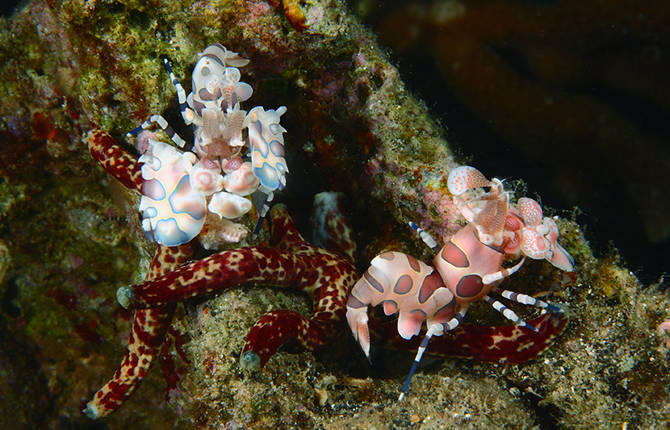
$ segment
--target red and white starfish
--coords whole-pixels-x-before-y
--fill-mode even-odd
[[[310,319],[290,310],[276,310],[263,315],[248,333],[240,365],[253,369],[264,365],[280,346],[290,340],[296,340],[306,348],[313,349],[321,347],[346,331],[345,317],[347,296],[359,276],[352,264],[352,245],[337,238],[345,229],[342,218],[329,214],[326,228],[332,236],[326,242],[335,246],[339,252],[332,252],[307,243],[294,226],[285,208],[277,204],[270,213],[273,246],[260,246],[223,251],[186,264],[196,247],[194,241],[172,248],[159,246],[146,281],[138,285],[120,288],[117,296],[121,304],[135,311],[127,352],[120,366],[110,381],[97,392],[83,412],[93,419],[114,413],[134,391],[145,376],[164,342],[177,303],[195,297],[210,295],[232,287],[257,284],[297,288],[308,293],[314,302],[314,312]],[[532,358],[552,343],[565,327],[566,319],[560,315],[546,314],[529,322],[538,328],[538,332],[520,331],[513,326],[493,327],[476,327],[467,324],[447,336],[437,339],[431,347],[431,354],[468,357],[486,361],[522,362]],[[105,132],[94,130],[86,137],[90,152],[103,168],[127,187],[139,192],[142,182],[140,167],[135,158],[126,152]],[[375,320],[371,318],[371,330],[380,340],[400,349],[413,349],[417,346],[401,339],[397,334],[394,321]]]

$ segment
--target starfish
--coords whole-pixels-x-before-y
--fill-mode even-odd
[[[119,368],[110,380],[96,393],[83,412],[91,418],[102,418],[118,409],[138,387],[164,344],[177,303],[196,297],[208,296],[230,288],[255,284],[296,288],[309,294],[314,304],[314,311],[310,319],[292,310],[274,310],[262,316],[247,334],[240,365],[252,371],[261,368],[283,344],[292,340],[311,350],[324,346],[345,331],[346,299],[359,276],[353,264],[354,247],[344,218],[334,209],[324,217],[325,242],[334,250],[330,251],[307,243],[296,229],[284,205],[275,205],[268,215],[272,226],[270,246],[258,246],[222,251],[199,260],[189,262],[196,248],[195,240],[177,247],[159,246],[145,281],[137,285],[122,287],[117,291],[117,298],[122,306],[135,310],[127,351]],[[521,362],[532,358],[550,345],[565,327],[567,320],[561,315],[547,314],[530,321],[539,331],[519,330],[513,326],[493,327],[478,327],[467,325],[449,335],[435,340],[430,352],[437,355],[469,357],[487,361]],[[143,183],[139,163],[105,132],[95,129],[86,138],[90,152],[106,171],[130,189],[139,192]],[[416,344],[400,340],[394,325],[371,315],[371,328],[379,340],[399,349],[414,349]]]
[[[206,296],[233,287],[256,284],[297,288],[307,293],[314,299],[315,311],[311,318],[307,318],[294,311],[276,310],[263,315],[249,332],[243,351],[242,366],[253,369],[263,366],[279,347],[290,340],[296,340],[307,349],[315,349],[328,343],[343,327],[346,300],[349,291],[359,276],[351,262],[345,257],[307,243],[293,225],[284,206],[275,204],[270,213],[273,233],[271,241],[276,247],[251,247],[223,251],[187,265],[182,266],[168,273],[138,285],[120,288],[116,296],[123,307],[137,309],[166,306],[195,297]]]
[[[277,204],[270,213],[273,230],[272,241],[277,247],[253,247],[224,251],[187,265],[182,265],[193,256],[193,242],[174,248],[159,246],[146,282],[137,287],[122,287],[116,295],[122,305],[136,309],[127,352],[119,368],[111,380],[96,393],[83,412],[94,419],[108,415],[118,408],[135,390],[147,372],[163,344],[177,302],[240,285],[261,284],[299,288],[312,296],[315,302],[315,313],[309,319],[292,310],[276,310],[263,315],[249,332],[243,353],[242,366],[253,369],[264,365],[280,346],[293,338],[310,350],[325,345],[342,331],[347,295],[358,276],[350,258],[313,246],[305,241],[292,223],[285,208]],[[143,182],[138,162],[118,145],[110,135],[96,129],[88,134],[87,141],[90,152],[106,171],[127,187],[139,192]]]

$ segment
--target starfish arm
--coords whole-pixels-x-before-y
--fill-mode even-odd
[[[180,267],[157,278],[132,286],[120,288],[116,296],[124,308],[144,308],[162,306],[195,297],[205,296],[244,284],[257,284],[277,286],[291,286],[299,281],[303,267],[299,267],[295,256],[287,252],[283,252],[274,248],[257,247],[253,248],[243,248],[219,252],[208,257]]]
[[[255,284],[296,288],[307,292],[316,298],[315,313],[312,319],[306,319],[293,312],[284,311],[263,316],[249,334],[246,350],[260,351],[266,347],[256,343],[268,342],[268,352],[263,354],[262,365],[273,354],[280,345],[291,339],[296,339],[306,347],[312,349],[324,344],[330,332],[336,333],[338,326],[344,319],[346,297],[357,276],[355,269],[351,263],[324,250],[314,249],[312,253],[295,254],[271,248],[244,248],[222,252],[179,268],[174,271],[138,285],[121,289],[119,295],[130,299],[124,305],[136,308],[163,306],[190,298],[207,295],[245,284]],[[253,333],[263,333],[259,337]]]
[[[302,287],[313,288],[313,295],[318,296],[315,307],[315,312],[310,319],[296,312],[285,310],[276,310],[263,315],[248,333],[242,355],[241,366],[251,370],[255,370],[265,365],[271,356],[286,342],[296,341],[307,349],[313,350],[325,345],[341,332],[346,310],[346,297],[357,279],[357,273],[351,264],[330,254],[324,254],[319,257],[329,259],[321,265],[316,256],[304,263],[313,265],[319,268],[316,272],[306,272],[312,276],[303,277]]]
[[[273,237],[279,241],[279,245],[292,244],[296,247],[285,250],[267,247],[252,247],[223,251],[186,265],[181,266],[154,279],[150,279],[140,284],[120,288],[116,295],[123,307],[132,309],[162,306],[191,298],[204,296],[245,284],[256,284],[272,286],[291,287],[305,291],[311,294],[320,293],[319,298],[331,294],[336,294],[343,310],[347,292],[357,276],[353,265],[343,258],[325,250],[311,246],[303,241],[283,208],[273,210],[271,215],[273,222]],[[344,285],[347,281],[351,285]]]
[[[439,337],[434,337],[431,341],[430,349],[426,353],[430,355],[465,358],[491,362],[520,363],[525,362],[534,358],[548,348],[559,336],[565,330],[568,320],[565,314],[548,312],[527,322],[537,328],[538,332],[522,327],[511,325],[494,327],[488,326],[477,326],[469,324],[461,324],[458,328]],[[403,340],[395,334],[395,322],[381,321],[376,318],[371,318],[370,326],[377,339],[385,340],[390,348],[404,350],[415,350],[421,338],[417,337],[408,342]]]
[[[303,348],[314,350],[325,345],[334,338],[336,334],[341,332],[343,316],[328,312],[317,313],[310,319],[296,312],[288,310],[276,310],[267,313],[261,317],[248,333],[242,355],[241,366],[249,370],[256,370],[265,365],[272,356],[285,343],[293,340],[299,342]]]
[[[345,257],[350,261],[355,261],[356,255],[356,246],[350,220],[347,214],[345,198],[345,194],[338,192],[322,192],[315,195],[312,211],[310,218],[312,229],[312,243],[328,250],[339,254]]]
[[[355,269],[349,260],[332,253],[305,243],[292,222],[285,208],[281,205],[276,205],[270,213],[273,229],[273,242],[290,252],[294,248],[297,265],[303,268],[302,275],[295,286],[311,294],[315,301],[315,311],[311,319],[290,310],[276,310],[263,315],[252,328],[247,336],[241,359],[241,366],[250,370],[256,370],[264,365],[284,343],[295,340],[307,349],[313,350],[323,346],[333,339],[341,331],[346,309],[346,299],[358,276]],[[334,234],[331,230],[334,226],[338,233],[350,231],[347,220],[338,215],[337,211],[329,211],[327,215],[335,220],[324,227],[328,234]],[[339,245],[334,251],[346,256],[353,255],[356,246],[344,242],[350,238],[350,234],[337,243],[345,243],[346,253]]]
[[[166,333],[170,326],[176,304],[171,304],[167,306],[145,309],[139,309],[135,311],[132,328],[129,336],[128,347],[120,366],[110,381],[97,391],[93,398],[87,405],[83,412],[88,416],[95,419],[106,416],[118,409],[132,394],[144,378],[157,355],[164,341]],[[194,252],[188,243],[177,247],[159,247],[150,267],[149,278],[168,272],[173,268],[187,261]]]
[[[116,142],[110,135],[100,129],[95,129],[88,133],[86,137],[86,143],[93,158],[98,161],[107,172],[118,180],[125,186],[130,189],[140,192],[143,181],[141,174],[141,165],[137,161],[135,157],[127,152],[121,147]]]
[[[286,208],[283,204],[277,204],[272,207],[269,214],[269,218],[272,223],[272,235],[271,242],[281,249],[293,249],[301,247],[305,247],[314,248],[307,243],[299,232],[295,227],[289,214]]]
[[[119,367],[112,377],[103,387],[98,390],[83,412],[91,418],[96,419],[109,415],[120,407],[134,392],[146,375],[159,351],[167,330],[170,325],[175,305],[170,305],[165,307],[135,310],[133,325],[129,338],[127,351]]]
[[[324,338],[324,333],[316,327],[310,327],[310,321],[302,315],[293,311],[283,309],[269,312],[260,318],[248,333],[241,357],[241,367],[250,370],[256,370],[263,366],[276,351],[286,342],[291,339],[298,339],[305,347],[305,342],[311,346]]]

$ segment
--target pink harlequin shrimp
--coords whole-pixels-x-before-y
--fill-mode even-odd
[[[418,335],[425,320],[427,330],[417,352],[415,360],[399,397],[403,398],[413,374],[432,336],[439,336],[458,327],[472,302],[483,300],[524,330],[539,331],[536,327],[520,319],[515,312],[489,295],[503,279],[518,271],[527,257],[538,259],[545,259],[562,270],[573,271],[574,262],[571,257],[557,242],[558,230],[554,221],[549,218],[542,218],[542,210],[535,200],[522,198],[516,207],[510,203],[509,193],[505,191],[501,179],[488,180],[481,172],[471,166],[461,166],[452,171],[448,179],[448,187],[454,198],[454,203],[468,223],[458,231],[442,247],[426,232],[410,221],[411,226],[435,253],[431,266],[418,261],[412,257],[398,252],[387,252],[374,258],[370,266],[353,288],[347,302],[347,322],[365,354],[369,358],[370,344],[367,310],[368,306],[382,304],[386,315],[398,313],[397,331],[405,340]],[[559,308],[530,296],[505,290],[501,292],[502,297],[518,303],[537,306],[552,312],[560,312]],[[506,259],[521,258],[519,262],[510,267],[502,267]]]

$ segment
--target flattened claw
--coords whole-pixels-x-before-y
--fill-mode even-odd
[[[251,110],[243,123],[248,129],[253,171],[263,187],[269,192],[278,189],[283,189],[286,183],[285,173],[289,171],[284,157],[283,134],[286,130],[278,124],[281,116],[287,109],[283,106],[275,110],[266,111],[261,107],[256,107]]]
[[[210,55],[218,58],[222,64],[229,66],[242,67],[248,64],[249,60],[242,57],[237,53],[229,50],[225,48],[222,44],[218,43],[214,43],[206,48],[202,53],[199,53],[199,57]]]
[[[542,218],[542,223],[524,226],[521,230],[521,242],[520,247],[523,254],[534,259],[545,259],[559,269],[570,272],[574,269],[574,260],[566,250],[559,245],[557,241],[559,233],[558,228],[555,221],[548,217]],[[523,213],[523,205],[519,204],[519,210]],[[533,199],[525,199],[535,203]],[[536,217],[536,213],[530,217]],[[524,220],[526,219],[524,214]]]
[[[533,259],[537,259],[550,258],[551,254],[550,243],[545,237],[539,234],[535,230],[528,228],[523,228],[522,233],[521,250],[523,254]]]
[[[574,260],[568,252],[562,247],[557,243],[555,243],[553,255],[548,261],[553,265],[558,268],[567,272],[572,272],[574,269]]]

